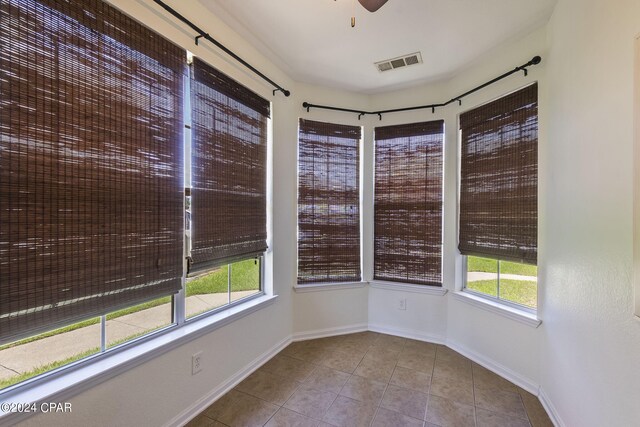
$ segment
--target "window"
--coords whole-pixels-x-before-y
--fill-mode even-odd
[[[197,58],[193,59],[191,86],[192,134],[190,164],[186,167],[190,173],[187,182],[189,274],[186,287],[187,295],[186,311],[189,316],[226,305],[261,291],[259,259],[267,248],[266,205],[266,152],[268,120],[270,113],[270,103]]]
[[[461,151],[460,178],[459,251],[467,257],[467,289],[532,308],[536,307],[537,286],[535,281],[537,252],[537,83],[509,95],[462,114],[460,118]]]
[[[195,297],[204,303],[190,308],[190,314],[210,309],[223,293],[224,307],[262,293],[262,254],[266,248],[266,138],[270,103],[200,61],[193,61],[193,79],[186,78],[187,52],[102,1],[65,2],[49,0],[0,0],[0,153],[0,278],[0,390],[38,375],[104,353],[136,339],[183,323],[185,302]],[[193,271],[204,276],[191,279],[183,293],[185,247],[189,250],[194,243]],[[193,140],[184,125],[193,116]]]
[[[387,281],[436,286],[442,286],[442,236],[443,126],[443,121],[425,122],[375,128],[375,178],[374,229],[374,279]]]
[[[361,136],[361,127],[318,122],[301,119],[299,126],[298,167],[298,284],[342,282],[361,281],[360,246],[359,147]]]

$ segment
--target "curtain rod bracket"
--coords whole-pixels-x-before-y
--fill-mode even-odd
[[[461,99],[457,99],[457,100],[459,104],[459,106],[462,106],[462,100]]]
[[[435,106],[433,106],[431,107],[432,111],[432,114],[435,114]]]
[[[367,113],[361,112],[358,114],[358,120],[361,120],[361,117],[365,115]]]
[[[382,121],[382,114],[381,113],[377,113],[380,121]]]
[[[291,93],[283,88],[257,69],[221,43],[212,37],[201,28],[161,0],[152,0],[157,4],[177,19],[191,28],[195,32],[199,34],[195,38],[195,44],[198,45],[200,38],[204,38],[213,44],[228,55],[274,87],[281,90],[287,98]]]
[[[207,32],[206,34],[201,34],[195,37],[195,45],[199,45],[199,39],[203,37],[209,36]]]
[[[274,97],[277,92],[281,92],[286,96],[284,97],[289,97],[290,95],[290,91],[287,90],[282,88],[277,88],[273,90],[273,95]]]

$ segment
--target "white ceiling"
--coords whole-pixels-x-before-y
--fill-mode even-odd
[[[224,20],[242,36],[298,81],[365,93],[374,93],[450,77],[484,53],[506,41],[526,34],[546,23],[557,0],[391,0],[375,13],[368,12],[355,0],[199,0],[207,7]],[[417,51],[421,52],[424,63],[383,73],[379,72],[373,64],[381,60],[392,58]],[[350,16],[356,16],[356,28],[350,28]],[[539,52],[524,52],[523,57],[527,59]]]

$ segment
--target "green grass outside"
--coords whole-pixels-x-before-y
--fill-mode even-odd
[[[513,280],[507,279],[500,279],[500,298],[509,301],[524,305],[535,309],[537,305],[537,283],[530,281]],[[496,280],[482,280],[467,283],[467,289],[471,290],[492,296],[497,297],[497,285]]]
[[[537,276],[537,266],[533,265],[504,261],[500,261],[500,274],[512,274],[530,276]],[[467,264],[468,266],[467,271],[472,272],[482,272],[497,273],[497,261],[493,259],[482,258],[473,256],[469,256],[467,259]]]
[[[226,265],[217,270],[201,277],[195,278],[187,282],[187,296],[227,292],[228,280],[228,267]],[[232,264],[231,269],[231,291],[258,290],[259,284],[259,264],[256,264],[254,260],[250,259]]]

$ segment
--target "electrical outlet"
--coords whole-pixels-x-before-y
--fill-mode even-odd
[[[192,375],[194,375],[198,373],[202,370],[202,352],[199,352],[192,355]]]
[[[398,302],[399,302],[398,307],[399,310],[406,310],[406,298],[400,298]]]

